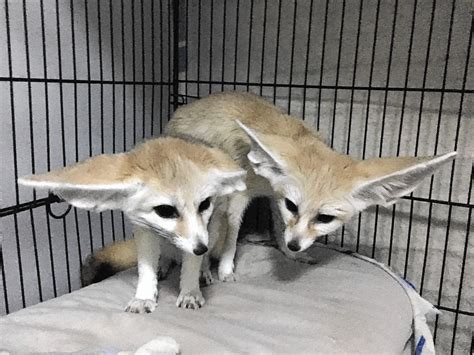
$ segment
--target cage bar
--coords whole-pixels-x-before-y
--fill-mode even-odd
[[[126,151],[143,139],[161,134],[174,109],[214,92],[232,89],[257,93],[318,128],[333,149],[364,158],[406,154],[423,155],[459,149],[461,158],[397,205],[387,210],[377,207],[361,214],[335,235],[327,236],[323,241],[353,249],[387,263],[416,284],[420,293],[450,317],[439,317],[431,324],[439,347],[448,354],[470,350],[466,324],[474,314],[466,301],[471,296],[466,283],[471,276],[468,246],[471,238],[473,172],[465,157],[470,142],[466,137],[473,99],[471,51],[473,23],[470,5],[458,1],[416,0],[410,3],[373,1],[309,0],[289,3],[247,0],[148,0],[115,2],[59,0],[34,4],[21,0],[18,9],[13,1],[5,0],[0,31],[5,39],[4,66],[0,65],[0,84],[4,84],[9,128],[6,138],[11,144],[10,174],[5,185],[10,190],[0,210],[0,217],[10,228],[1,249],[3,314],[77,289],[79,269],[86,255],[107,243],[130,236],[130,228],[122,213],[110,212],[98,216],[72,209],[68,214],[59,198],[21,189],[15,182],[20,175],[40,172],[100,153]],[[258,231],[269,230],[271,220],[259,200],[246,220]],[[43,138],[34,128],[41,126],[46,133]],[[38,63],[31,59],[37,47]],[[37,20],[37,33],[32,29]]]

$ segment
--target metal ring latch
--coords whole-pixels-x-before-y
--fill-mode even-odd
[[[51,209],[51,203],[56,203],[65,202],[56,195],[50,192],[48,195],[48,197],[45,207],[46,205],[46,208],[47,214],[56,219],[61,219],[65,217],[68,214],[72,207],[72,205],[68,205],[68,207],[64,213],[59,215],[54,214]]]

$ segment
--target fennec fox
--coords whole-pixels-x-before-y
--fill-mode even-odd
[[[199,308],[205,303],[198,285],[203,255],[214,246],[218,235],[219,221],[227,209],[225,196],[245,189],[244,177],[246,172],[220,150],[174,138],[160,138],[145,142],[128,153],[96,156],[70,167],[40,175],[35,175],[19,179],[20,184],[51,190],[75,207],[97,211],[112,209],[122,210],[134,225],[134,241],[129,241],[102,251],[102,257],[105,253],[123,269],[123,264],[137,264],[137,254],[139,278],[135,296],[125,310],[136,313],[151,312],[155,309],[158,290],[157,270],[159,265],[160,254],[167,259],[179,258],[182,263],[179,298],[176,305],[187,308]],[[205,277],[210,275],[209,270],[204,270]],[[211,218],[214,209],[215,218]]]
[[[167,135],[189,137],[203,141],[224,151],[247,172],[246,180],[247,190],[229,197],[228,222],[228,233],[219,268],[219,278],[225,280],[233,278],[233,264],[237,237],[243,213],[251,199],[257,196],[270,196],[272,209],[281,213],[284,233],[279,240],[289,255],[307,249],[317,237],[332,232],[341,226],[356,213],[372,205],[391,205],[399,198],[412,192],[422,181],[442,165],[455,157],[455,152],[433,157],[407,157],[359,160],[335,151],[326,145],[316,131],[300,120],[287,115],[260,97],[246,93],[231,92],[215,94],[182,107],[176,112],[166,128]]]

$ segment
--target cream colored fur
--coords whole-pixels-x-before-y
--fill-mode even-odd
[[[220,215],[227,212],[227,194],[245,190],[244,176],[245,172],[222,151],[175,138],[161,138],[148,141],[127,153],[97,156],[75,165],[51,172],[19,179],[20,184],[49,189],[76,207],[99,211],[110,209],[121,209],[135,225],[134,240],[110,246],[94,255],[95,261],[107,263],[116,270],[138,264],[139,278],[135,297],[127,306],[128,311],[140,313],[153,311],[156,307],[158,266],[161,255],[182,263],[180,290],[177,305],[186,308],[199,308],[205,303],[199,288],[199,282],[203,253],[212,248],[218,239],[218,234],[209,236],[208,223],[225,218]],[[199,208],[207,200],[206,209]],[[204,269],[209,282],[209,271]],[[162,206],[166,207],[164,212],[159,212]],[[213,211],[218,218],[211,218]],[[171,208],[172,214],[165,212]]]
[[[229,229],[227,239],[227,246],[220,271],[224,274],[230,274],[235,250],[235,243],[242,215],[249,201],[256,196],[265,195],[274,199],[273,206],[277,206],[283,221],[283,230],[279,240],[283,246],[289,245],[296,251],[301,251],[309,247],[317,237],[334,231],[356,213],[374,204],[387,205],[395,202],[398,198],[411,192],[428,176],[445,163],[453,159],[456,153],[450,153],[437,157],[397,158],[372,159],[361,161],[335,151],[326,145],[318,133],[299,119],[286,115],[278,108],[259,97],[248,93],[231,92],[215,94],[179,108],[165,130],[171,136],[192,138],[220,148],[228,154],[243,168],[247,170],[246,184],[248,190],[231,196],[229,203]],[[297,214],[289,211],[285,202],[285,197],[298,207]],[[328,216],[335,217],[327,223]]]

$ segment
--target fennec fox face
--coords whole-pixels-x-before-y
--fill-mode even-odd
[[[121,209],[134,224],[152,231],[157,235],[166,239],[185,252],[201,255],[208,250],[208,235],[207,226],[212,213],[216,197],[245,189],[244,177],[246,173],[226,155],[218,150],[194,144],[175,138],[160,138],[145,142],[128,153],[96,156],[75,165],[41,175],[35,175],[19,179],[19,183],[33,187],[49,189],[75,207],[97,211],[112,209]]]
[[[455,152],[435,157],[395,158],[372,159],[361,161],[335,152],[320,141],[311,138],[311,142],[305,142],[306,137],[301,137],[300,142],[280,135],[264,134],[252,129],[238,121],[239,126],[247,133],[250,140],[250,151],[247,156],[255,173],[264,177],[271,183],[285,227],[284,241],[289,250],[296,252],[302,251],[310,247],[317,237],[333,232],[340,227],[354,215],[372,205],[389,205],[395,203],[397,199],[412,192],[423,180],[443,164],[453,159],[456,154]]]

